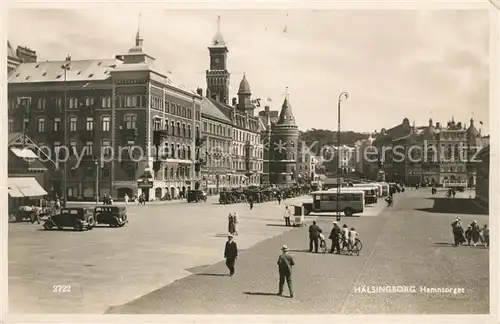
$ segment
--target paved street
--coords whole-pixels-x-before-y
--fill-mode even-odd
[[[179,201],[151,203],[145,206],[128,205],[130,223],[124,228],[101,227],[88,232],[58,231],[44,231],[41,226],[28,223],[9,223],[9,279],[10,311],[16,313],[102,313],[110,306],[123,304],[191,274],[191,268],[212,264],[222,259],[222,249],[227,236],[227,214],[234,210],[240,214],[240,231],[243,235],[238,237],[239,248],[248,248],[261,241],[277,236],[291,228],[282,226],[283,204],[290,204],[306,199],[300,198],[286,200],[281,206],[276,202],[257,204],[251,213],[247,204],[219,205],[217,196],[211,196],[206,203],[191,204]],[[71,292],[53,293],[53,285],[71,285]]]
[[[139,313],[143,314],[166,313],[308,313],[486,313],[488,309],[489,283],[488,250],[481,247],[450,247],[452,240],[450,224],[459,211],[464,225],[476,218],[482,226],[488,219],[470,199],[456,200],[451,204],[440,191],[435,203],[427,189],[411,190],[396,196],[396,206],[384,210],[382,201],[378,206],[370,207],[363,216],[343,219],[350,226],[355,226],[360,233],[364,248],[359,257],[307,253],[307,228],[291,228],[282,226],[283,207],[274,202],[256,205],[252,212],[243,204],[219,206],[214,196],[206,203],[156,203],[145,207],[129,206],[130,224],[123,228],[97,228],[89,232],[78,233],[70,231],[42,231],[40,226],[25,223],[9,225],[9,288],[11,313]],[[362,294],[353,289],[364,285],[405,285],[464,288],[465,293],[457,295],[399,294]],[[297,266],[294,272],[295,298],[277,297],[277,278],[276,259],[282,244],[287,244],[296,259]],[[241,217],[240,236],[235,237],[240,249],[235,276],[230,279],[221,256],[227,230],[227,213],[236,210]],[[325,232],[331,230],[332,217],[310,217],[316,220]],[[52,285],[71,285],[71,292],[53,293]],[[285,201],[291,203],[308,199],[303,197]]]
[[[458,214],[465,225],[476,218],[481,225],[488,222],[488,216],[468,199],[445,200],[443,191],[439,192],[438,197],[431,198],[430,190],[422,189],[418,191],[410,190],[396,197],[396,205],[377,217],[350,218],[343,221],[356,228],[360,232],[364,249],[359,257],[324,254],[312,254],[305,251],[308,242],[306,228],[298,228],[284,233],[280,236],[263,242],[248,250],[242,252],[237,262],[236,274],[232,279],[225,275],[227,271],[223,262],[200,268],[192,275],[120,307],[110,308],[109,313],[149,314],[160,313],[259,313],[263,314],[382,313],[422,314],[443,313],[453,314],[474,313],[489,313],[489,250],[482,247],[452,247],[451,222]],[[277,260],[281,244],[287,244],[296,260],[294,274],[295,298],[277,297]],[[397,285],[416,286],[416,293],[384,293],[376,294],[359,292],[362,286],[374,286]],[[462,288],[464,293],[428,293],[420,292],[421,287],[434,288]],[[331,219],[319,218],[319,224],[326,230],[330,229]]]

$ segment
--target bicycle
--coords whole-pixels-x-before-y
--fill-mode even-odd
[[[357,238],[355,239],[355,243],[353,247],[351,252],[357,256],[359,256],[360,252],[361,251],[363,246],[361,240]],[[347,252],[349,251],[349,247],[348,240],[344,240],[343,238],[339,238],[339,244],[341,252]]]
[[[327,252],[328,248],[326,240],[323,234],[320,234],[319,241],[320,239],[320,242],[319,247],[322,252],[325,253]]]

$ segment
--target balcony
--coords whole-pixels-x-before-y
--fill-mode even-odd
[[[195,143],[196,147],[200,147],[201,146],[206,142],[207,138],[206,136],[199,136],[195,138],[197,139],[196,140]]]
[[[162,162],[161,160],[157,160],[153,162],[153,170],[156,172],[160,170],[161,168]]]
[[[128,128],[121,127],[119,131],[119,135],[122,140],[131,141],[135,141],[137,138],[139,134],[138,133],[138,129],[136,128],[132,128],[126,129]]]
[[[166,130],[154,130],[153,133],[153,144],[156,146],[160,146],[163,138],[164,139],[167,138],[168,135],[168,131]]]

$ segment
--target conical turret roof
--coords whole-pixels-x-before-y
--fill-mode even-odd
[[[295,119],[292,112],[291,107],[289,103],[288,98],[285,98],[282,107],[277,124],[275,125],[280,126],[280,125],[287,126],[296,126],[295,121]]]
[[[238,94],[251,94],[250,86],[248,80],[247,80],[245,75],[244,74],[243,78],[240,83],[239,87]]]
[[[473,138],[478,137],[479,133],[479,132],[475,126],[474,125],[474,121],[471,117],[470,124],[469,128],[467,130],[467,134],[469,138]]]

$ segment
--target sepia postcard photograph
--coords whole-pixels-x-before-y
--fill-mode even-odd
[[[10,7],[5,25],[7,71],[2,102],[5,163],[2,246],[5,269],[2,280],[9,294],[2,313],[36,322],[50,315],[75,316],[61,322],[76,322],[94,314],[101,321],[126,315],[289,315],[367,315],[482,315],[481,323],[492,323],[498,308],[498,170],[498,117],[494,111],[498,54],[498,5],[484,1],[481,6],[445,7],[270,8],[216,7],[169,8],[165,6],[94,5],[90,7]]]

